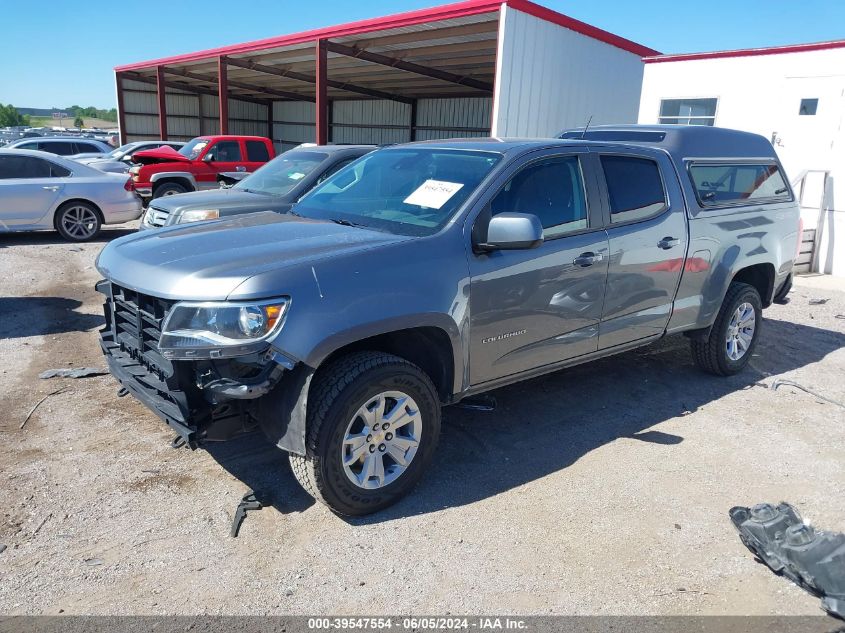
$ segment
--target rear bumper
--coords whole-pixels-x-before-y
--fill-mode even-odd
[[[127,222],[138,219],[143,214],[143,205],[141,199],[137,196],[133,194],[124,202],[115,204],[111,204],[102,208],[104,221],[105,224],[118,224]]]

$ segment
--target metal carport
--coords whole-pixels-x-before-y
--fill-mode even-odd
[[[533,81],[566,81],[566,77],[541,78],[545,67],[554,73],[554,64],[543,63],[540,58],[559,48],[562,54],[572,53],[572,36],[615,50],[636,61],[641,78],[641,56],[656,52],[524,0],[474,0],[450,5],[123,66],[115,68],[121,138],[123,142],[153,137],[185,140],[204,134],[253,134],[271,137],[281,150],[302,142],[333,143],[390,143],[455,136],[486,136],[511,130],[497,130],[508,117],[501,109],[526,88],[518,83],[522,73],[507,66],[508,58],[518,54],[535,69]],[[561,30],[539,35],[531,60],[508,44],[537,30],[540,22]],[[552,112],[553,125],[563,127],[567,122]],[[496,85],[506,74],[507,88]],[[636,107],[627,118],[636,120]],[[639,100],[638,88],[630,103]]]

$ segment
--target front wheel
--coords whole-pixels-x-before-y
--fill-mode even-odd
[[[735,282],[730,285],[709,336],[701,340],[692,340],[691,345],[694,359],[699,368],[714,375],[726,376],[735,374],[742,370],[748,363],[756,346],[762,323],[762,302],[758,292],[753,286],[743,283]]]
[[[291,470],[305,490],[338,513],[346,515],[364,515],[378,511],[395,503],[415,486],[433,457],[440,430],[440,405],[433,382],[421,369],[404,359],[380,352],[359,352],[339,359],[318,373],[310,390],[307,418],[306,456],[290,454]]]
[[[185,193],[189,190],[184,186],[178,183],[172,182],[168,182],[160,185],[154,189],[153,198],[157,198]]]

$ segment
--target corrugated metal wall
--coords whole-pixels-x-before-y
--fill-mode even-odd
[[[529,15],[504,5],[499,28],[496,93],[494,99],[493,136],[548,137],[565,128],[583,126],[592,115],[592,124],[637,123],[644,64],[639,56],[552,23]]]
[[[331,139],[332,143],[375,144],[403,143],[411,140],[411,106],[400,102],[380,100],[333,101],[331,117],[332,122]],[[492,98],[448,98],[444,99],[419,99],[417,109],[417,126],[430,129],[417,129],[416,139],[421,140],[454,137],[474,137],[489,136]],[[278,149],[284,151],[302,142],[315,142],[315,107],[313,103],[301,102],[275,102],[274,107],[274,126],[273,137]]]
[[[217,97],[210,95],[202,95],[168,88],[166,98],[168,139],[188,141],[198,135],[219,133],[219,106]],[[126,132],[127,142],[159,138],[159,123],[157,93],[155,85],[123,79]],[[267,106],[229,98],[229,133],[235,134],[267,136]]]
[[[411,141],[411,106],[394,100],[333,100],[331,116],[331,143],[387,144]],[[417,141],[440,138],[489,136],[492,98],[468,98],[420,99],[417,106]],[[217,97],[167,89],[168,137],[173,140],[188,140],[200,135],[219,133],[219,110]],[[156,88],[150,84],[123,79],[127,141],[157,138],[159,134]],[[277,151],[284,151],[301,143],[315,141],[315,105],[308,102],[273,102],[273,138]],[[264,105],[229,99],[229,134],[267,136],[267,109]]]

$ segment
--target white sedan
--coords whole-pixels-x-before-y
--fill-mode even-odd
[[[27,150],[0,150],[0,232],[55,229],[67,240],[77,242],[91,239],[98,234],[103,224],[118,224],[137,219],[143,212],[141,199],[134,191],[131,181],[126,175],[105,173],[70,160],[46,152]]]

